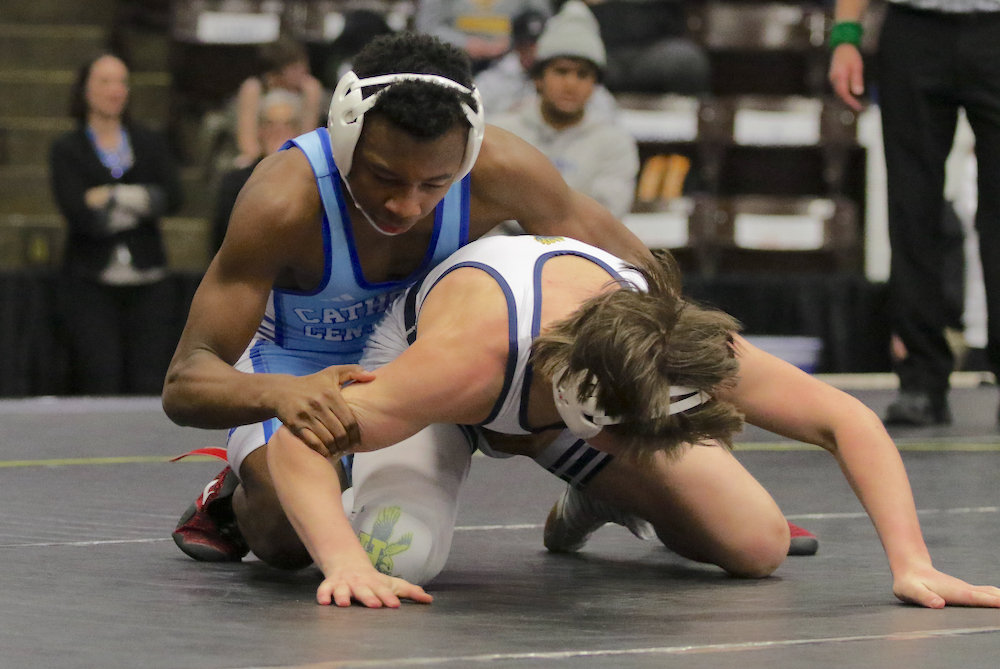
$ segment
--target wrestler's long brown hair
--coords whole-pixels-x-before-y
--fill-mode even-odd
[[[624,454],[643,457],[657,451],[675,451],[683,445],[717,441],[731,449],[732,435],[743,428],[743,416],[733,405],[716,399],[714,395],[721,388],[732,386],[737,380],[739,365],[734,355],[732,336],[740,327],[736,320],[721,311],[705,308],[681,297],[678,267],[669,254],[635,266],[647,280],[648,292],[630,286],[597,295],[584,302],[570,317],[557,323],[533,341],[532,362],[535,372],[549,378],[566,366],[570,375],[585,371],[585,381],[580,384],[580,401],[589,396],[597,385],[597,401],[607,415],[622,417],[622,423],[605,428],[621,442]],[[711,400],[686,411],[668,417],[671,385],[692,387],[712,395]]]

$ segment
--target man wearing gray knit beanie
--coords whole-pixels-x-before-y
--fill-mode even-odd
[[[537,44],[537,53],[532,75],[538,94],[537,103],[525,106],[517,112],[496,117],[492,123],[523,138],[548,156],[570,186],[592,197],[620,218],[631,209],[639,163],[636,141],[608,115],[588,114],[587,106],[606,64],[605,50],[596,20],[586,5],[579,0],[570,0],[548,22]]]

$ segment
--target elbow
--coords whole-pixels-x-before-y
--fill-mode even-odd
[[[176,372],[170,370],[167,375],[161,395],[161,405],[168,418],[177,425],[185,427],[197,426],[195,404],[189,399],[189,394],[184,391],[184,384]]]
[[[871,409],[855,398],[851,397],[843,412],[833,419],[827,427],[820,432],[819,438],[815,443],[835,456],[839,454],[841,444],[852,434],[865,434],[872,435],[885,432],[885,427],[878,415]]]
[[[165,385],[161,398],[161,405],[164,412],[171,421],[179,426],[188,427],[192,426],[193,422],[190,411],[175,393],[170,391]]]

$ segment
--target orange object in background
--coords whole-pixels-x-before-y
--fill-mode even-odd
[[[658,154],[649,158],[643,166],[637,186],[637,201],[648,203],[660,200],[669,200],[682,196],[684,183],[691,166],[691,159],[679,154],[672,154],[668,155]]]

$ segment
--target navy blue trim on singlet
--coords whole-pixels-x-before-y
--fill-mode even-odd
[[[469,243],[469,233],[471,200],[471,174],[465,177],[462,182],[461,195],[461,221],[459,235],[459,247],[463,247]]]
[[[274,343],[280,347],[284,346],[284,329],[282,326],[283,320],[281,299],[277,290],[272,289],[272,300],[275,318],[274,329]]]
[[[458,426],[469,444],[470,452],[474,454],[478,448],[478,440],[479,434],[478,430],[475,426],[460,424]]]
[[[323,150],[324,158],[327,164],[327,168],[331,177],[335,174],[339,175],[339,171],[337,170],[333,159],[332,148],[328,130],[326,128],[322,128],[316,133]]]
[[[249,356],[254,373],[268,373],[269,370],[265,361],[261,356],[259,348],[265,345],[264,340],[259,340],[250,348]],[[273,435],[274,431],[272,419],[268,419],[261,422],[265,443],[267,443]],[[229,432],[231,436],[235,428]]]
[[[504,294],[507,306],[508,316],[508,354],[503,387],[488,417],[478,425],[485,425],[493,421],[502,409],[506,397],[512,384],[517,362],[517,314],[513,294],[508,284],[496,269],[479,262],[469,261],[454,265],[441,275],[428,290],[428,293],[446,276],[458,268],[473,268],[481,270],[490,275],[498,284]],[[410,324],[406,322],[407,311],[404,307],[404,324],[409,330]]]
[[[564,451],[556,461],[546,467],[548,471],[576,488],[583,488],[613,460],[613,456],[595,449],[582,439],[578,439]],[[592,468],[580,478],[576,476],[591,463],[594,463]],[[561,471],[562,467],[570,460],[575,460],[565,471]]]
[[[545,261],[557,256],[570,255],[580,257],[595,263],[607,272],[613,280],[623,284],[630,283],[623,278],[617,270],[598,258],[576,250],[559,250],[547,253],[538,257],[533,271],[534,293],[534,299],[531,336],[532,342],[539,336],[542,304],[541,287],[541,276]],[[528,410],[530,389],[533,376],[533,366],[529,360],[526,366],[521,392],[519,415],[519,421],[521,428],[530,433],[538,433],[553,429],[561,429],[566,427],[562,421],[550,425],[537,428],[531,428],[528,423]]]
[[[323,276],[315,288],[305,291],[277,288],[272,289],[274,314],[274,343],[283,347],[284,343],[282,299],[282,295],[311,296],[319,294],[328,286],[332,273],[332,243],[329,220],[326,211],[325,204],[320,193],[320,210],[322,214],[321,232],[323,243],[323,255],[324,259]],[[333,164],[331,147],[329,137],[326,132],[318,132],[317,136],[322,146],[325,160],[330,174],[324,178],[339,180],[339,174]],[[304,151],[290,140],[283,145],[282,150],[290,148],[298,148],[305,155]],[[342,197],[337,199],[342,203]]]
[[[345,223],[344,228],[353,273],[358,286],[364,289],[373,290],[383,290],[396,285],[408,285],[412,278],[424,274],[430,269],[443,226],[444,204],[445,197],[435,206],[434,229],[423,259],[418,267],[408,276],[402,280],[377,283],[368,282],[364,276],[357,250],[352,223],[347,210],[347,203],[338,171],[335,185],[342,219]],[[468,217],[467,207],[464,208],[463,219]],[[366,219],[365,224],[371,224]],[[364,211],[360,214],[365,217]]]
[[[428,275],[425,275],[419,279],[409,288],[404,301],[404,311],[403,315],[404,325],[404,333],[406,337],[408,345],[413,345],[417,337],[416,301],[421,288]]]
[[[596,457],[600,455],[600,451],[589,447],[585,452],[581,454],[574,464],[566,470],[565,475],[570,478],[575,478],[577,474],[581,471]]]
[[[585,441],[583,439],[579,439],[571,445],[550,467],[550,471],[557,471],[581,446],[585,445]]]
[[[612,461],[614,456],[605,453],[603,458],[599,460],[589,472],[575,483],[574,487],[581,488],[585,486]],[[594,448],[588,444],[587,446],[592,449]]]

